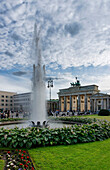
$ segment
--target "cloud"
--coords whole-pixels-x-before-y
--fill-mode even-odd
[[[6,36],[2,42],[3,36],[0,45],[1,51],[9,51],[9,48],[12,49],[16,62],[22,65],[29,66],[30,64],[30,53],[31,49],[30,44],[32,44],[32,40],[33,32],[34,22],[37,21],[37,25],[42,28],[42,37],[43,49],[42,53],[44,58],[43,61],[46,61],[46,64],[50,64],[52,62],[56,62],[61,65],[63,69],[73,66],[79,66],[83,65],[87,66],[93,64],[94,66],[110,64],[110,62],[108,58],[110,53],[109,41],[110,27],[110,23],[109,19],[110,15],[108,8],[109,4],[109,0],[105,2],[102,0],[96,3],[95,0],[91,1],[84,1],[84,3],[81,1],[77,1],[70,0],[69,3],[63,0],[61,4],[57,0],[53,2],[49,2],[49,0],[41,1],[40,0],[36,1],[32,0],[29,2],[20,1],[18,2],[14,2],[14,4],[12,0],[5,2],[1,2],[2,14],[1,12],[0,21],[1,22],[0,35],[5,34]],[[0,67],[3,68],[4,64],[0,61]],[[16,64],[12,61],[11,68]],[[19,57],[22,60],[26,61],[21,63]],[[104,52],[103,49],[107,49]],[[49,60],[46,60],[48,56]],[[18,58],[18,53],[20,54]],[[107,58],[106,60],[103,58]],[[8,61],[7,64],[8,67]]]
[[[21,76],[26,74],[26,72],[20,71],[16,72],[13,72],[13,75],[17,76]]]
[[[16,68],[15,72],[19,71],[22,66],[24,69],[30,68],[32,70],[33,59],[32,55],[34,50],[32,45],[34,25],[35,21],[37,22],[37,26],[41,29],[42,54],[43,62],[46,66],[47,70],[47,73],[57,76],[58,72],[62,73],[61,78],[65,72],[68,81],[76,74],[83,77],[83,75],[90,76],[92,80],[91,84],[96,79],[91,77],[91,72],[89,67],[94,66],[91,69],[96,76],[95,72],[99,69],[102,75],[106,74],[108,77],[107,71],[110,64],[110,37],[109,39],[110,31],[110,4],[109,0],[104,1],[102,0],[96,2],[96,0],[91,1],[89,0],[80,1],[70,0],[70,2],[63,0],[60,4],[58,0],[53,1],[45,0],[42,1],[40,0],[35,1],[35,0],[26,1],[22,0],[17,1],[9,0],[4,1],[0,1],[0,70],[10,70]],[[83,72],[83,68],[89,69],[88,73]],[[67,85],[67,81],[65,84],[62,79],[63,87]],[[67,70],[71,71],[69,76],[67,73]],[[99,84],[101,83],[99,79],[98,80]],[[81,70],[77,69],[81,67]],[[96,70],[93,68],[97,68]],[[103,76],[100,77],[103,78]]]
[[[74,36],[78,34],[80,30],[81,27],[80,24],[79,24],[76,22],[68,24],[65,25],[65,29],[68,34],[69,32],[71,36]]]
[[[22,77],[15,79],[15,78],[11,76],[10,78],[9,75],[0,75],[0,79],[2,80],[0,84],[0,90],[4,91],[8,91],[13,92],[22,93],[31,91],[31,81],[29,79],[25,78],[20,78]]]

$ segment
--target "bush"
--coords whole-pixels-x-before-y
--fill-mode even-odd
[[[86,123],[90,124],[94,122],[95,122],[99,121],[95,118],[91,119],[92,118],[88,118],[76,117],[58,117],[54,119],[56,120],[67,121],[72,122],[76,122],[83,123],[88,124]]]
[[[29,148],[41,146],[61,145],[65,145],[79,143],[85,143],[95,141],[101,141],[105,139],[110,138],[110,122],[103,120],[97,120],[96,122],[96,118],[91,124],[75,125],[74,125],[70,127],[66,127],[53,129],[45,128],[46,129],[34,127],[30,128],[31,127],[19,129],[17,127],[13,129],[7,129],[1,128],[0,131],[0,147],[7,147],[18,148],[16,147],[25,148]]]
[[[109,110],[103,109],[99,111],[98,115],[101,116],[109,116],[110,114]]]

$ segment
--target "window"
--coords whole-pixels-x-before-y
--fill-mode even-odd
[[[5,105],[8,106],[8,104]]]
[[[83,100],[83,95],[82,98]]]
[[[3,102],[1,105],[4,106]]]
[[[8,102],[8,100],[5,101]]]
[[[2,99],[1,102],[4,102],[4,99]]]
[[[4,95],[0,96],[3,98],[4,98]]]
[[[12,96],[9,97],[12,98]]]
[[[8,98],[8,96],[5,97]]]
[[[12,106],[12,104],[9,105]]]
[[[12,102],[12,100],[9,101]]]
[[[98,103],[101,103],[101,101],[98,101]]]

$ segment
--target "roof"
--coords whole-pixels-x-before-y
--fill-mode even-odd
[[[98,97],[109,97],[110,95],[103,93],[97,93],[93,95],[92,94],[91,98]]]

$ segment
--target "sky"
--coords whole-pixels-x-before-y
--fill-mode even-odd
[[[40,36],[41,36],[42,57],[43,63],[46,67],[46,77],[60,78],[58,80],[54,79],[54,86],[52,89],[52,98],[58,98],[57,92],[61,89],[65,88],[69,88],[71,82],[76,82],[75,77],[77,77],[80,82],[82,86],[95,84],[98,85],[101,92],[110,94],[110,0],[91,0],[56,0],[52,1],[48,0],[21,0],[17,1],[9,0],[0,0],[0,90],[10,91],[19,93],[30,92],[32,88],[32,68],[34,63],[32,55],[33,51],[33,38],[34,24],[37,23],[37,28],[41,30]],[[49,89],[47,89],[47,99],[49,96]],[[20,74],[16,75],[16,72]],[[47,81],[46,84],[47,87]]]

